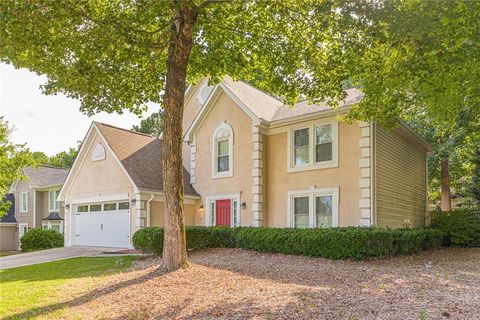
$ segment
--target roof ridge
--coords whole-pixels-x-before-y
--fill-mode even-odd
[[[155,135],[148,134],[140,132],[135,131],[128,129],[120,127],[105,123],[101,122],[93,121],[95,124],[99,124],[112,128],[124,131],[135,134],[158,139]]]
[[[70,169],[66,167],[53,166],[53,165],[40,164],[42,165],[38,165],[38,167],[42,167],[55,169],[66,170],[68,171]],[[33,168],[35,169],[35,167],[30,167]]]

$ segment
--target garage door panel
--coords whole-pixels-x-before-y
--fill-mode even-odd
[[[75,233],[75,245],[95,246],[116,247],[129,247],[130,241],[130,216],[128,210],[121,210],[117,211],[89,212],[76,214]]]

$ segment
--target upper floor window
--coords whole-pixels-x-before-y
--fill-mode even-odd
[[[323,168],[329,168],[338,166],[338,122],[325,123],[315,124],[307,127],[295,128],[290,131],[289,140],[289,153],[288,172],[295,171]]]
[[[92,161],[97,161],[106,159],[105,158],[105,149],[101,144],[97,144],[94,149],[92,153]]]
[[[49,211],[52,212],[59,211],[60,209],[60,203],[61,202],[57,201],[60,191],[61,190],[49,190],[48,195],[49,193]]]
[[[213,162],[212,160],[213,168],[213,178],[222,177],[231,177],[233,174],[233,130],[231,126],[226,123],[222,123],[215,131],[213,137]]]
[[[334,227],[338,226],[338,187],[332,188],[323,188],[306,190],[289,192],[289,226],[296,228],[319,228]]]
[[[28,212],[28,192],[21,192],[20,197],[20,212]]]

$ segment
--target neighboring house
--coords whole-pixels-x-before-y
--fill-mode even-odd
[[[17,250],[18,244],[16,240],[17,230],[17,222],[15,218],[15,202],[13,194],[9,193],[10,194],[5,195],[1,202],[5,203],[9,201],[10,205],[8,212],[4,216],[0,217],[0,251],[12,251]]]
[[[15,221],[15,233],[12,241],[18,249],[19,239],[29,230],[33,228],[53,229],[60,233],[63,233],[63,207],[59,201],[57,201],[60,190],[68,173],[68,169],[48,166],[40,166],[36,168],[28,167],[24,169],[25,180],[17,179],[12,185],[10,191],[13,198],[13,218]],[[4,241],[4,235],[2,235],[2,244]]]
[[[344,115],[352,104],[358,103],[363,95],[356,89],[347,90],[347,99],[335,110],[325,105],[312,105],[302,101],[290,109],[277,99],[246,83],[227,79],[213,87],[208,87],[206,79],[187,89],[183,122],[185,141],[183,153],[185,172],[185,225],[202,225],[284,227],[388,226],[392,227],[424,226],[427,201],[426,154],[431,148],[404,123],[391,132],[384,131],[378,124],[360,123],[349,124],[339,121],[339,116]],[[164,216],[161,139],[98,123],[93,123],[60,195],[68,210],[65,217],[66,245],[94,245],[130,247],[133,233],[144,226],[163,226]]]

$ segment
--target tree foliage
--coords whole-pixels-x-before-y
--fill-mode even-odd
[[[22,168],[36,164],[31,154],[24,144],[14,144],[10,139],[12,128],[6,120],[2,117],[0,117],[0,195],[6,195],[11,184],[16,179],[25,178],[23,174]],[[8,210],[9,204],[1,202],[0,207],[0,216],[3,216]]]
[[[160,111],[152,113],[151,115],[144,119],[142,119],[139,125],[134,125],[132,128],[134,131],[143,133],[153,135],[159,138],[163,131],[163,112],[161,109]]]

